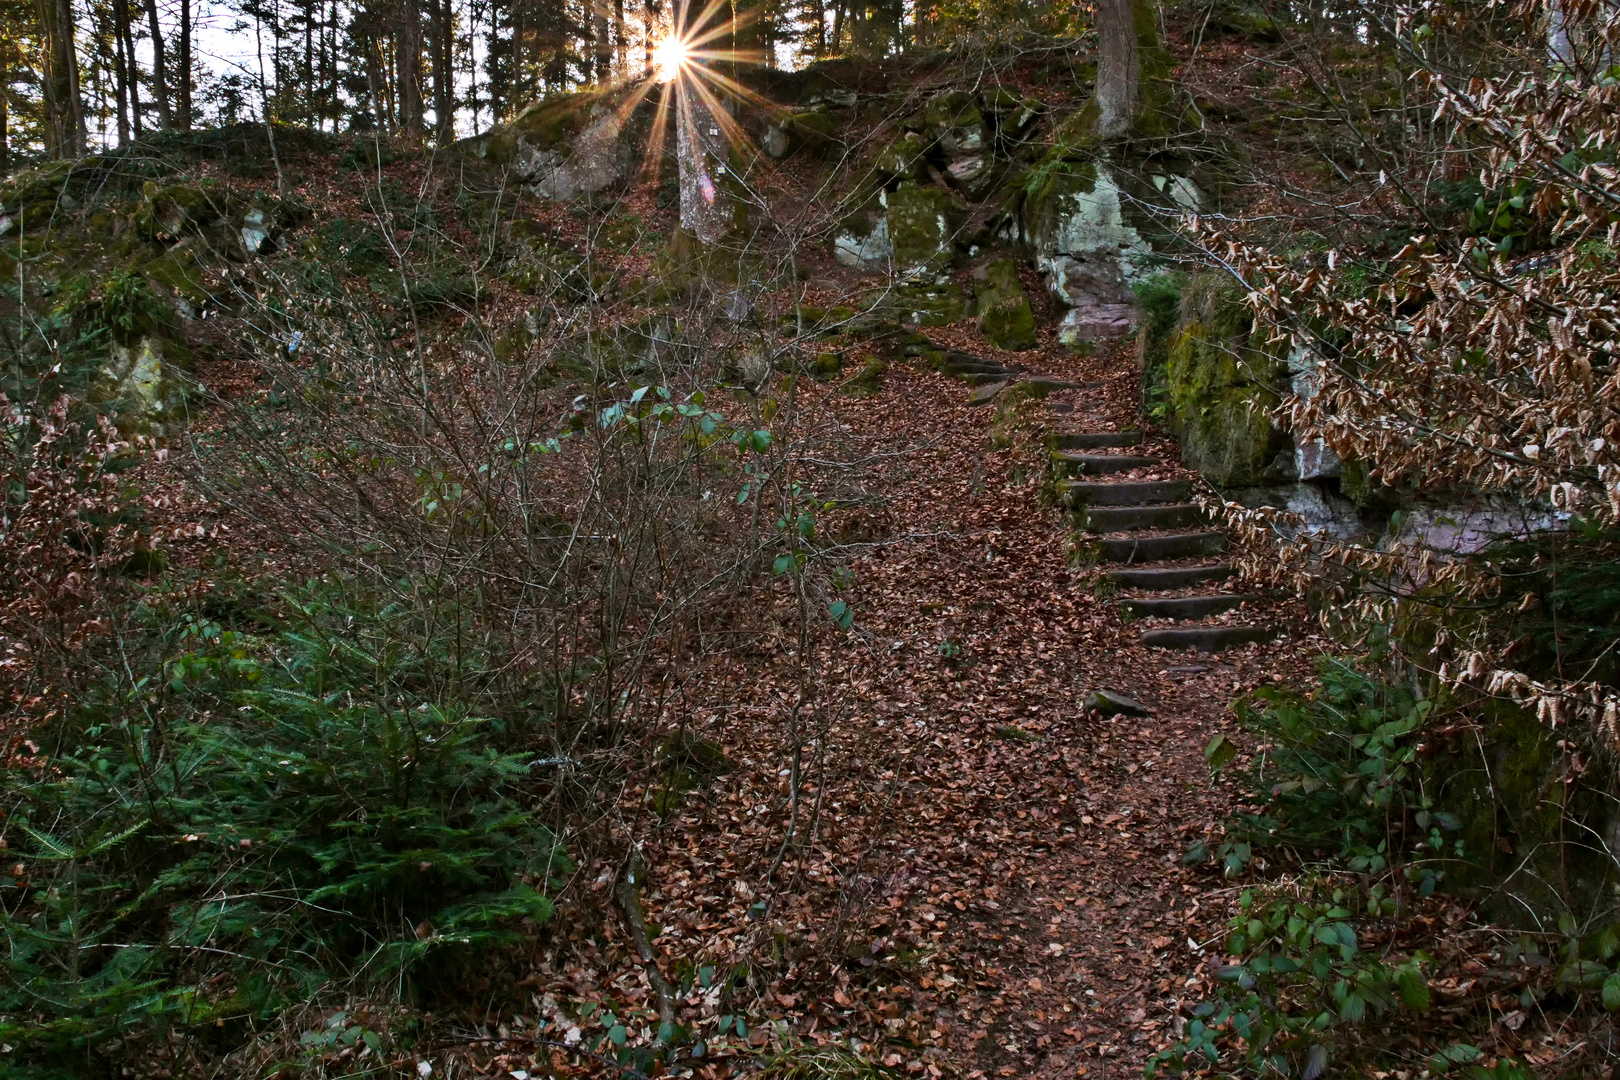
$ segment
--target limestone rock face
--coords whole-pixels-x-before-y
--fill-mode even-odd
[[[1150,244],[1125,214],[1121,185],[1110,166],[1095,162],[1076,162],[1052,168],[1043,184],[1025,201],[1025,229],[1034,250],[1037,268],[1044,273],[1053,295],[1070,309],[1060,328],[1060,339],[1068,343],[1116,338],[1132,334],[1139,320],[1130,284],[1146,275],[1151,252]]]
[[[1035,346],[1037,339],[1034,315],[1019,278],[1017,264],[1011,257],[992,260],[975,272],[979,328],[991,345],[1008,350],[1025,350]]]

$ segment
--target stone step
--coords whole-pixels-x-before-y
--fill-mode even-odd
[[[1055,445],[1057,449],[1066,450],[1113,448],[1139,445],[1142,441],[1142,433],[1138,431],[1124,431],[1122,432],[1060,432],[1055,437]]]
[[[1187,480],[1120,482],[1087,482],[1070,480],[1059,482],[1058,488],[1060,504],[1070,508],[1085,506],[1140,506],[1165,503],[1181,503],[1191,498],[1192,482]]]
[[[1224,533],[1206,531],[1143,537],[1105,537],[1091,542],[1097,547],[1103,560],[1108,562],[1141,563],[1218,554],[1226,551],[1227,539]]]
[[[1112,571],[1106,575],[1106,579],[1118,587],[1150,591],[1179,589],[1202,583],[1222,580],[1232,575],[1233,569],[1229,564],[1209,564],[1200,566],[1180,567],[1160,567]]]
[[[964,359],[948,359],[942,363],[941,370],[947,374],[956,376],[987,373],[994,374],[1005,374],[1010,370],[998,362],[973,358]]]
[[[1158,458],[1129,455],[1093,454],[1076,451],[1053,451],[1052,458],[1055,466],[1061,475],[1071,476],[1082,475],[1102,475],[1162,464],[1162,460]]]
[[[1213,652],[1239,645],[1270,640],[1276,635],[1272,628],[1244,626],[1217,626],[1196,628],[1159,629],[1143,631],[1139,637],[1143,644],[1170,649],[1195,649],[1200,652]]]
[[[1254,595],[1218,594],[1198,596],[1120,599],[1117,604],[1122,610],[1136,616],[1188,620],[1201,619],[1239,607],[1243,602],[1261,599]]]
[[[1101,507],[1092,506],[1076,512],[1076,516],[1085,530],[1098,533],[1147,529],[1171,529],[1203,524],[1206,520],[1198,505],[1187,503],[1171,504],[1139,506]]]

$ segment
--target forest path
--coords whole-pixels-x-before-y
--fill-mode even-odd
[[[1147,1056],[1170,1037],[1177,1001],[1198,998],[1231,893],[1213,867],[1183,867],[1182,853],[1217,830],[1239,789],[1210,773],[1202,752],[1215,733],[1234,729],[1229,703],[1245,691],[1280,679],[1299,685],[1317,649],[1295,604],[1260,604],[1262,620],[1281,635],[1211,655],[1148,647],[1091,570],[1068,566],[1070,521],[1039,498],[1048,464],[1045,448],[991,448],[994,408],[973,408],[963,382],[897,364],[877,396],[831,403],[846,438],[916,448],[852,482],[872,492],[871,504],[826,526],[850,537],[889,536],[884,544],[852,548],[854,631],[818,676],[830,705],[822,762],[803,791],[820,805],[815,844],[783,863],[773,887],[758,888],[779,849],[787,813],[779,767],[780,711],[793,694],[787,645],[771,645],[757,664],[735,657],[703,680],[731,697],[707,716],[741,769],[693,801],[652,855],[661,891],[652,897],[672,960],[730,935],[738,956],[760,963],[762,935],[748,933],[745,906],[766,899],[780,941],[801,941],[821,964],[781,963],[752,1013],[782,1020],[811,1041],[856,1036],[877,1059],[912,1075],[1137,1078]],[[1135,367],[1124,344],[1081,359],[1054,348],[1003,358],[1078,384],[1035,404],[1074,429],[1137,428]],[[1102,717],[1081,706],[1087,690],[1119,691],[1152,709],[1151,715]],[[1174,442],[1150,437],[1142,450],[1176,463]],[[779,716],[748,731],[746,715]],[[831,967],[831,983],[807,977]],[[966,336],[957,346],[987,351]]]

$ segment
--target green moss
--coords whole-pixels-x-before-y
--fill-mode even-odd
[[[584,129],[591,119],[592,107],[603,100],[606,95],[596,91],[583,91],[549,97],[526,107],[507,127],[514,138],[520,136],[532,147],[539,150],[547,150],[567,141]]]
[[[942,269],[953,257],[951,217],[952,208],[947,194],[939,189],[906,184],[887,196],[887,227],[896,265],[906,271]]]
[[[1285,371],[1279,357],[1250,339],[1251,320],[1240,292],[1223,277],[1206,273],[1191,280],[1182,295],[1182,319],[1169,344],[1165,372],[1165,397],[1169,424],[1181,442],[1184,459],[1217,486],[1261,483],[1266,466],[1286,444],[1286,438],[1269,416],[1280,401],[1273,389],[1284,381]]]
[[[1001,349],[1022,350],[1034,347],[1037,342],[1035,317],[1019,278],[1016,262],[1010,258],[992,260],[975,275],[977,281],[979,327],[989,343]]]
[[[867,360],[856,375],[842,384],[842,388],[852,396],[860,398],[870,397],[882,391],[889,364],[880,358],[872,358]]]
[[[838,354],[833,352],[823,352],[816,355],[807,366],[809,373],[815,378],[824,380],[835,377],[841,370],[842,362]]]

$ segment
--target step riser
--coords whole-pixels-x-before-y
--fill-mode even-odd
[[[1078,476],[1105,475],[1163,464],[1159,458],[1125,455],[1088,455],[1060,452],[1054,456],[1054,465],[1061,475]]]
[[[1188,620],[1202,619],[1237,608],[1243,603],[1257,598],[1251,596],[1231,595],[1222,596],[1121,600],[1118,605],[1121,610],[1135,616]]]
[[[1104,562],[1142,563],[1167,559],[1188,558],[1219,554],[1226,550],[1227,540],[1223,533],[1197,533],[1158,537],[1126,538],[1105,538],[1094,542]]]
[[[1107,574],[1105,578],[1117,587],[1150,591],[1159,591],[1183,588],[1198,584],[1223,580],[1231,576],[1232,568],[1228,565],[1164,568],[1138,570],[1119,570]]]
[[[1272,630],[1256,627],[1224,627],[1204,629],[1171,629],[1144,631],[1139,637],[1144,645],[1172,649],[1195,649],[1200,652],[1214,652],[1240,645],[1271,640],[1275,636]]]
[[[1054,438],[1055,448],[1062,450],[1080,450],[1114,448],[1138,445],[1142,442],[1141,432],[1129,431],[1127,432],[1070,432],[1058,433]]]
[[[1132,507],[1092,507],[1077,513],[1082,528],[1097,533],[1146,529],[1170,529],[1205,524],[1203,514],[1195,504],[1170,504],[1162,506]]]
[[[1144,482],[1101,483],[1071,482],[1060,487],[1061,500],[1066,507],[1074,508],[1089,506],[1141,506],[1184,502],[1191,498],[1192,486],[1191,481],[1148,481]]]

